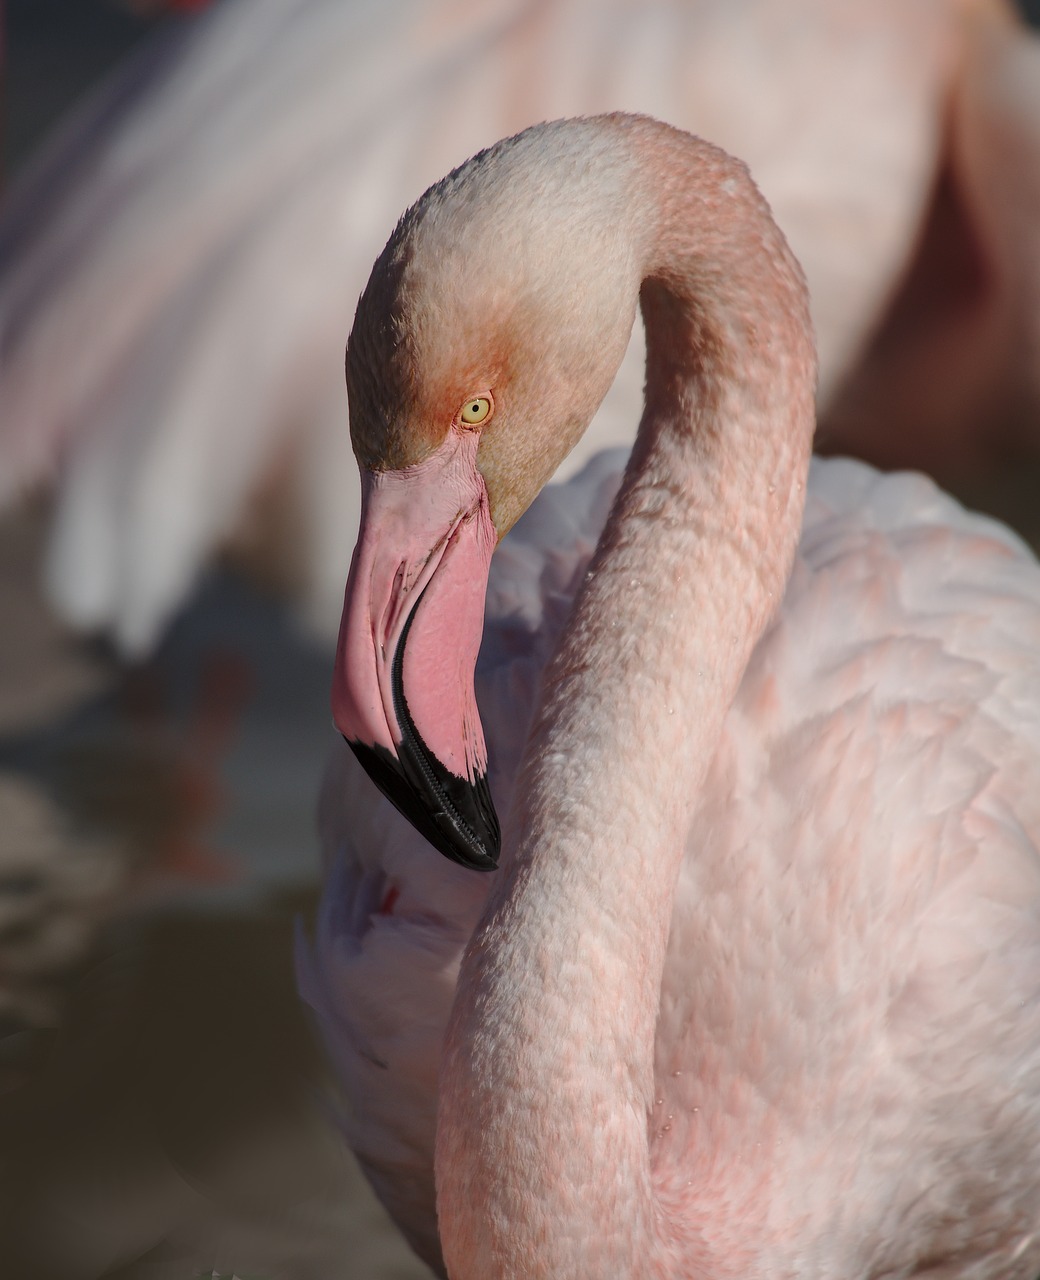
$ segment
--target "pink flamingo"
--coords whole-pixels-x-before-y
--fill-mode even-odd
[[[649,112],[707,136],[749,161],[809,277],[820,352],[823,443],[879,460],[950,473],[1031,439],[1035,443],[1040,303],[1040,47],[1001,0],[425,0],[225,0],[129,70],[70,126],[12,193],[0,229],[0,502],[47,477],[58,483],[47,575],[52,599],[74,625],[111,631],[127,652],[147,650],[218,545],[245,546],[301,599],[312,622],[334,636],[359,503],[341,419],[339,340],[388,222],[442,172],[494,139],[546,118],[619,109]],[[634,350],[572,466],[606,443],[629,443],[641,392],[642,356]]]
[[[331,860],[314,954],[301,946],[301,989],[318,1012],[352,1102],[346,1130],[377,1190],[421,1254],[456,1280],[498,1277],[1035,1277],[1040,1259],[1040,567],[1008,529],[964,510],[921,476],[881,476],[860,462],[813,461],[815,359],[804,277],[744,167],[716,148],[646,117],[616,115],[537,126],[480,154],[430,190],[399,222],[363,293],[347,351],[351,434],[362,472],[363,520],[347,590],[333,693],[336,723],[380,786],[461,868],[412,840],[343,749],[323,809]],[[533,520],[506,541],[492,571],[479,697],[493,752],[490,782],[471,680],[491,551],[586,428],[623,355],[639,301],[648,337],[646,405],[620,488],[616,454],[541,496]],[[487,787],[508,807],[501,871],[491,878],[463,868],[495,865],[499,834]]]

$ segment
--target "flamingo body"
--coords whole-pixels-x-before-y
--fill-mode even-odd
[[[672,1205],[696,1204],[716,1224],[727,1276],[907,1275],[905,1260],[942,1246],[946,1277],[1032,1277],[1040,1266],[1037,1212],[1040,1183],[1040,998],[1040,792],[1040,572],[1030,552],[1002,525],[966,511],[920,475],[883,476],[852,460],[814,460],[797,558],[779,615],[758,645],[728,715],[686,843],[671,922],[654,1053],[655,1102],[648,1129],[655,1178]],[[485,907],[491,881],[447,864],[374,791],[342,742],[331,759],[320,812],[327,871],[316,941],[299,947],[301,991],[316,1011],[349,1103],[343,1129],[375,1188],[419,1254],[439,1266],[432,1174],[438,1068],[462,951]],[[477,688],[499,808],[507,813],[543,667],[558,640],[622,474],[626,450],[600,455],[569,483],[548,487],[494,557]],[[602,974],[605,1003],[621,974]]]
[[[423,1255],[456,1280],[908,1277],[1033,1279],[1040,1260],[1040,568],[1012,533],[965,511],[920,476],[881,477],[860,463],[811,463],[816,365],[804,275],[745,167],[712,145],[647,117],[616,115],[542,124],[487,149],[437,183],[399,220],[361,296],[346,355],[351,434],[366,499],[346,591],[332,693],[335,724],[378,788],[452,860],[498,873],[485,879],[445,865],[394,826],[363,779],[333,776],[325,806],[331,858],[316,949],[301,956],[301,989],[319,1014],[352,1100],[351,1138],[377,1189]],[[489,628],[474,715],[474,595],[488,584],[488,542],[510,529],[587,427],[620,362],[638,301],[648,338],[644,414],[622,477],[608,459],[534,506],[530,532],[506,543],[488,593]]]

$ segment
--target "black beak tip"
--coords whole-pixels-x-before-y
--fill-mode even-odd
[[[379,789],[414,827],[440,852],[453,861],[472,870],[491,871],[497,869],[501,844],[500,827],[484,774],[472,782],[449,773],[416,736],[414,741],[405,740],[400,747],[400,760],[385,748],[345,739],[359,762]]]

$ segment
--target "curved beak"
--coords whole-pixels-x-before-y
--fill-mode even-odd
[[[500,844],[499,826],[487,783],[487,754],[473,689],[473,675],[482,633],[488,570],[497,538],[482,477],[476,467],[476,436],[455,433],[423,463],[397,471],[373,472],[362,469],[362,522],[347,584],[333,683],[332,702],[335,723],[376,785],[430,842],[448,857],[472,869],[491,870],[497,866]]]

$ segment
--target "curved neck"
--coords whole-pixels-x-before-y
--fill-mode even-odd
[[[505,867],[463,962],[442,1068],[436,1158],[439,1222],[448,1270],[454,1280],[482,1277],[690,1276],[700,1254],[695,1224],[672,1222],[657,1196],[648,1147],[654,1098],[654,1038],[675,886],[693,810],[726,715],[754,644],[782,596],[799,531],[813,424],[814,360],[805,292],[800,273],[743,166],[695,139],[655,126],[639,146],[645,186],[657,193],[640,292],[648,343],[646,409],[626,476],[558,652],[550,666],[517,789]],[[701,1256],[700,1274],[711,1275],[710,1259]]]

